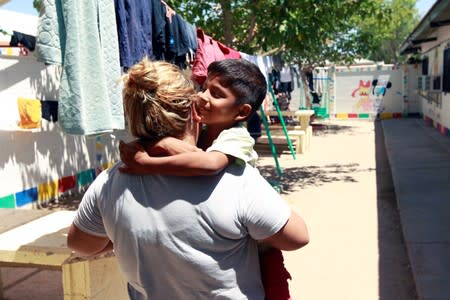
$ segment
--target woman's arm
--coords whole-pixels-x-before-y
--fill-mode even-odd
[[[278,232],[272,236],[261,241],[262,242],[280,250],[295,250],[301,248],[309,243],[309,235],[307,227],[303,219],[296,213],[292,211],[289,219],[285,225]]]
[[[68,235],[67,242],[68,247],[83,256],[91,256],[105,252],[113,249],[113,243],[106,237],[95,236],[85,232],[79,229],[73,223],[69,229]]]

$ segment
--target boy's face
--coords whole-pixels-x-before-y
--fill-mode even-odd
[[[233,126],[242,119],[242,107],[249,104],[237,105],[236,102],[236,98],[229,89],[221,85],[217,76],[213,78],[208,78],[204,84],[204,91],[198,93],[198,98],[196,104],[197,112],[201,118],[201,122],[209,126],[222,127],[223,130]]]

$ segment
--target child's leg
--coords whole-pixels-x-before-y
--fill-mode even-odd
[[[291,279],[291,276],[284,266],[284,259],[280,250],[275,248],[263,246],[259,248],[259,256],[262,280],[263,285],[265,290],[266,300],[288,300],[292,299],[289,292],[288,279]]]

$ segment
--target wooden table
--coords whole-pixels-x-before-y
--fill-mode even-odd
[[[105,253],[94,257],[86,258],[79,257],[67,247],[67,232],[75,214],[75,211],[56,211],[25,209],[0,209],[0,217],[1,221],[0,230],[0,267],[26,267],[61,270],[64,294],[64,300],[75,300],[128,299],[126,284],[121,274],[113,252]],[[3,299],[2,286],[0,277],[0,299]]]

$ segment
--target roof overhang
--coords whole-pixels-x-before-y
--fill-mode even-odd
[[[442,26],[446,26],[450,25],[450,0],[438,0],[434,4],[408,37],[402,44],[400,48],[400,54],[402,55],[410,53],[421,53],[421,44],[438,40],[437,39],[437,29]]]

